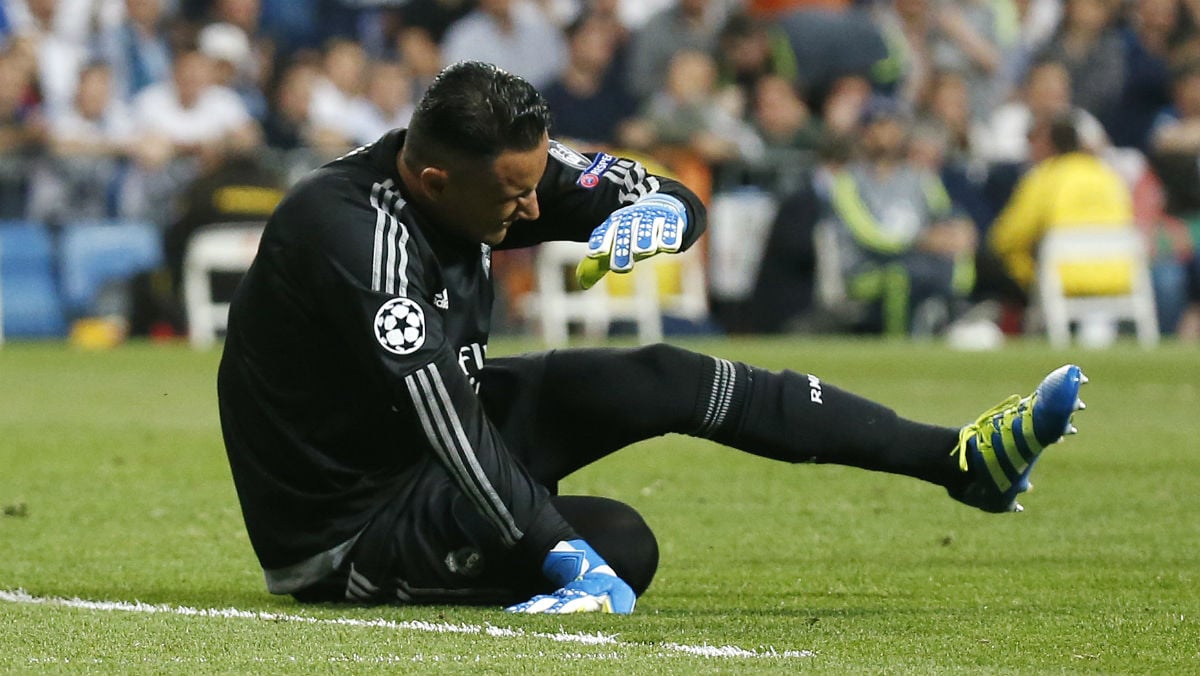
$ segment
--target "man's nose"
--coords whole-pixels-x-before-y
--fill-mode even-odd
[[[540,208],[537,196],[536,190],[519,199],[517,213],[520,220],[532,221],[537,219],[540,215]]]

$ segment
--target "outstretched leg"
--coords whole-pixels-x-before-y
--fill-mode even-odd
[[[551,486],[574,471],[634,442],[673,432],[706,438],[750,453],[787,462],[835,463],[912,476],[950,487],[963,478],[952,452],[958,441],[958,430],[909,421],[887,408],[808,375],[789,371],[775,372],[666,345],[655,345],[636,349],[590,349],[566,350],[494,360],[484,370],[480,395],[493,421],[500,425],[507,442],[535,478]]]
[[[790,462],[832,463],[910,476],[944,486],[953,498],[987,511],[1016,511],[1016,495],[1028,488],[1028,474],[1041,451],[1070,431],[1071,414],[1083,406],[1077,395],[1086,378],[1076,365],[1055,370],[1030,397],[1011,397],[962,429],[930,425],[902,418],[891,409],[820,380],[817,376],[789,371],[775,372],[662,344],[640,348],[566,350],[497,360],[484,369],[480,394],[491,418],[500,426],[506,441],[534,478],[553,489],[561,478],[627,445],[670,432],[709,439],[760,456]]]

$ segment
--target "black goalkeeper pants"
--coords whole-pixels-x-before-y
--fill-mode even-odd
[[[824,382],[815,376],[788,371],[772,372],[663,344],[633,349],[570,349],[493,359],[481,370],[479,395],[490,419],[498,428],[509,450],[537,481],[556,493],[558,482],[575,471],[635,442],[671,433],[703,437],[760,456],[788,462],[834,463],[908,475],[949,487],[965,479],[951,452],[957,442],[957,430],[900,419],[892,410]],[[436,460],[415,468],[395,497],[359,538],[342,572],[327,582],[295,594],[302,600],[356,599],[366,601],[508,603],[549,591],[539,571],[515,560]],[[658,549],[654,534],[633,508],[610,499],[555,495],[552,502],[562,515],[640,595],[649,585],[658,564]]]

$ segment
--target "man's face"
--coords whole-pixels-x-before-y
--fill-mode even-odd
[[[536,191],[536,187],[544,172],[547,163],[548,137],[544,136],[535,148],[525,151],[506,151],[491,162],[459,162],[446,171],[448,175],[445,187],[435,199],[441,223],[457,234],[470,240],[495,245],[504,239],[510,226],[517,220],[535,220],[540,214]]]
[[[908,136],[908,127],[901,119],[894,117],[881,117],[865,125],[862,138],[863,149],[868,158],[875,160],[898,160],[905,155]]]

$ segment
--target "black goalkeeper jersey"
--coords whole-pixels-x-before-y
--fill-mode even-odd
[[[477,398],[474,379],[484,362],[493,300],[490,246],[458,239],[433,227],[407,200],[395,163],[406,132],[397,130],[309,174],[292,189],[270,217],[256,257],[233,299],[218,384],[222,432],[248,532],[272,592],[288,593],[331,573],[375,512],[396,495],[403,472],[433,456],[442,465],[504,542],[539,552],[574,533],[548,502],[548,489],[536,484],[510,455]],[[510,248],[552,240],[582,240],[613,211],[655,191],[680,197],[689,210],[684,246],[690,246],[705,229],[705,210],[694,194],[675,181],[647,173],[640,163],[602,153],[583,155],[552,140],[546,172],[537,186],[540,219],[513,223],[502,246]]]

